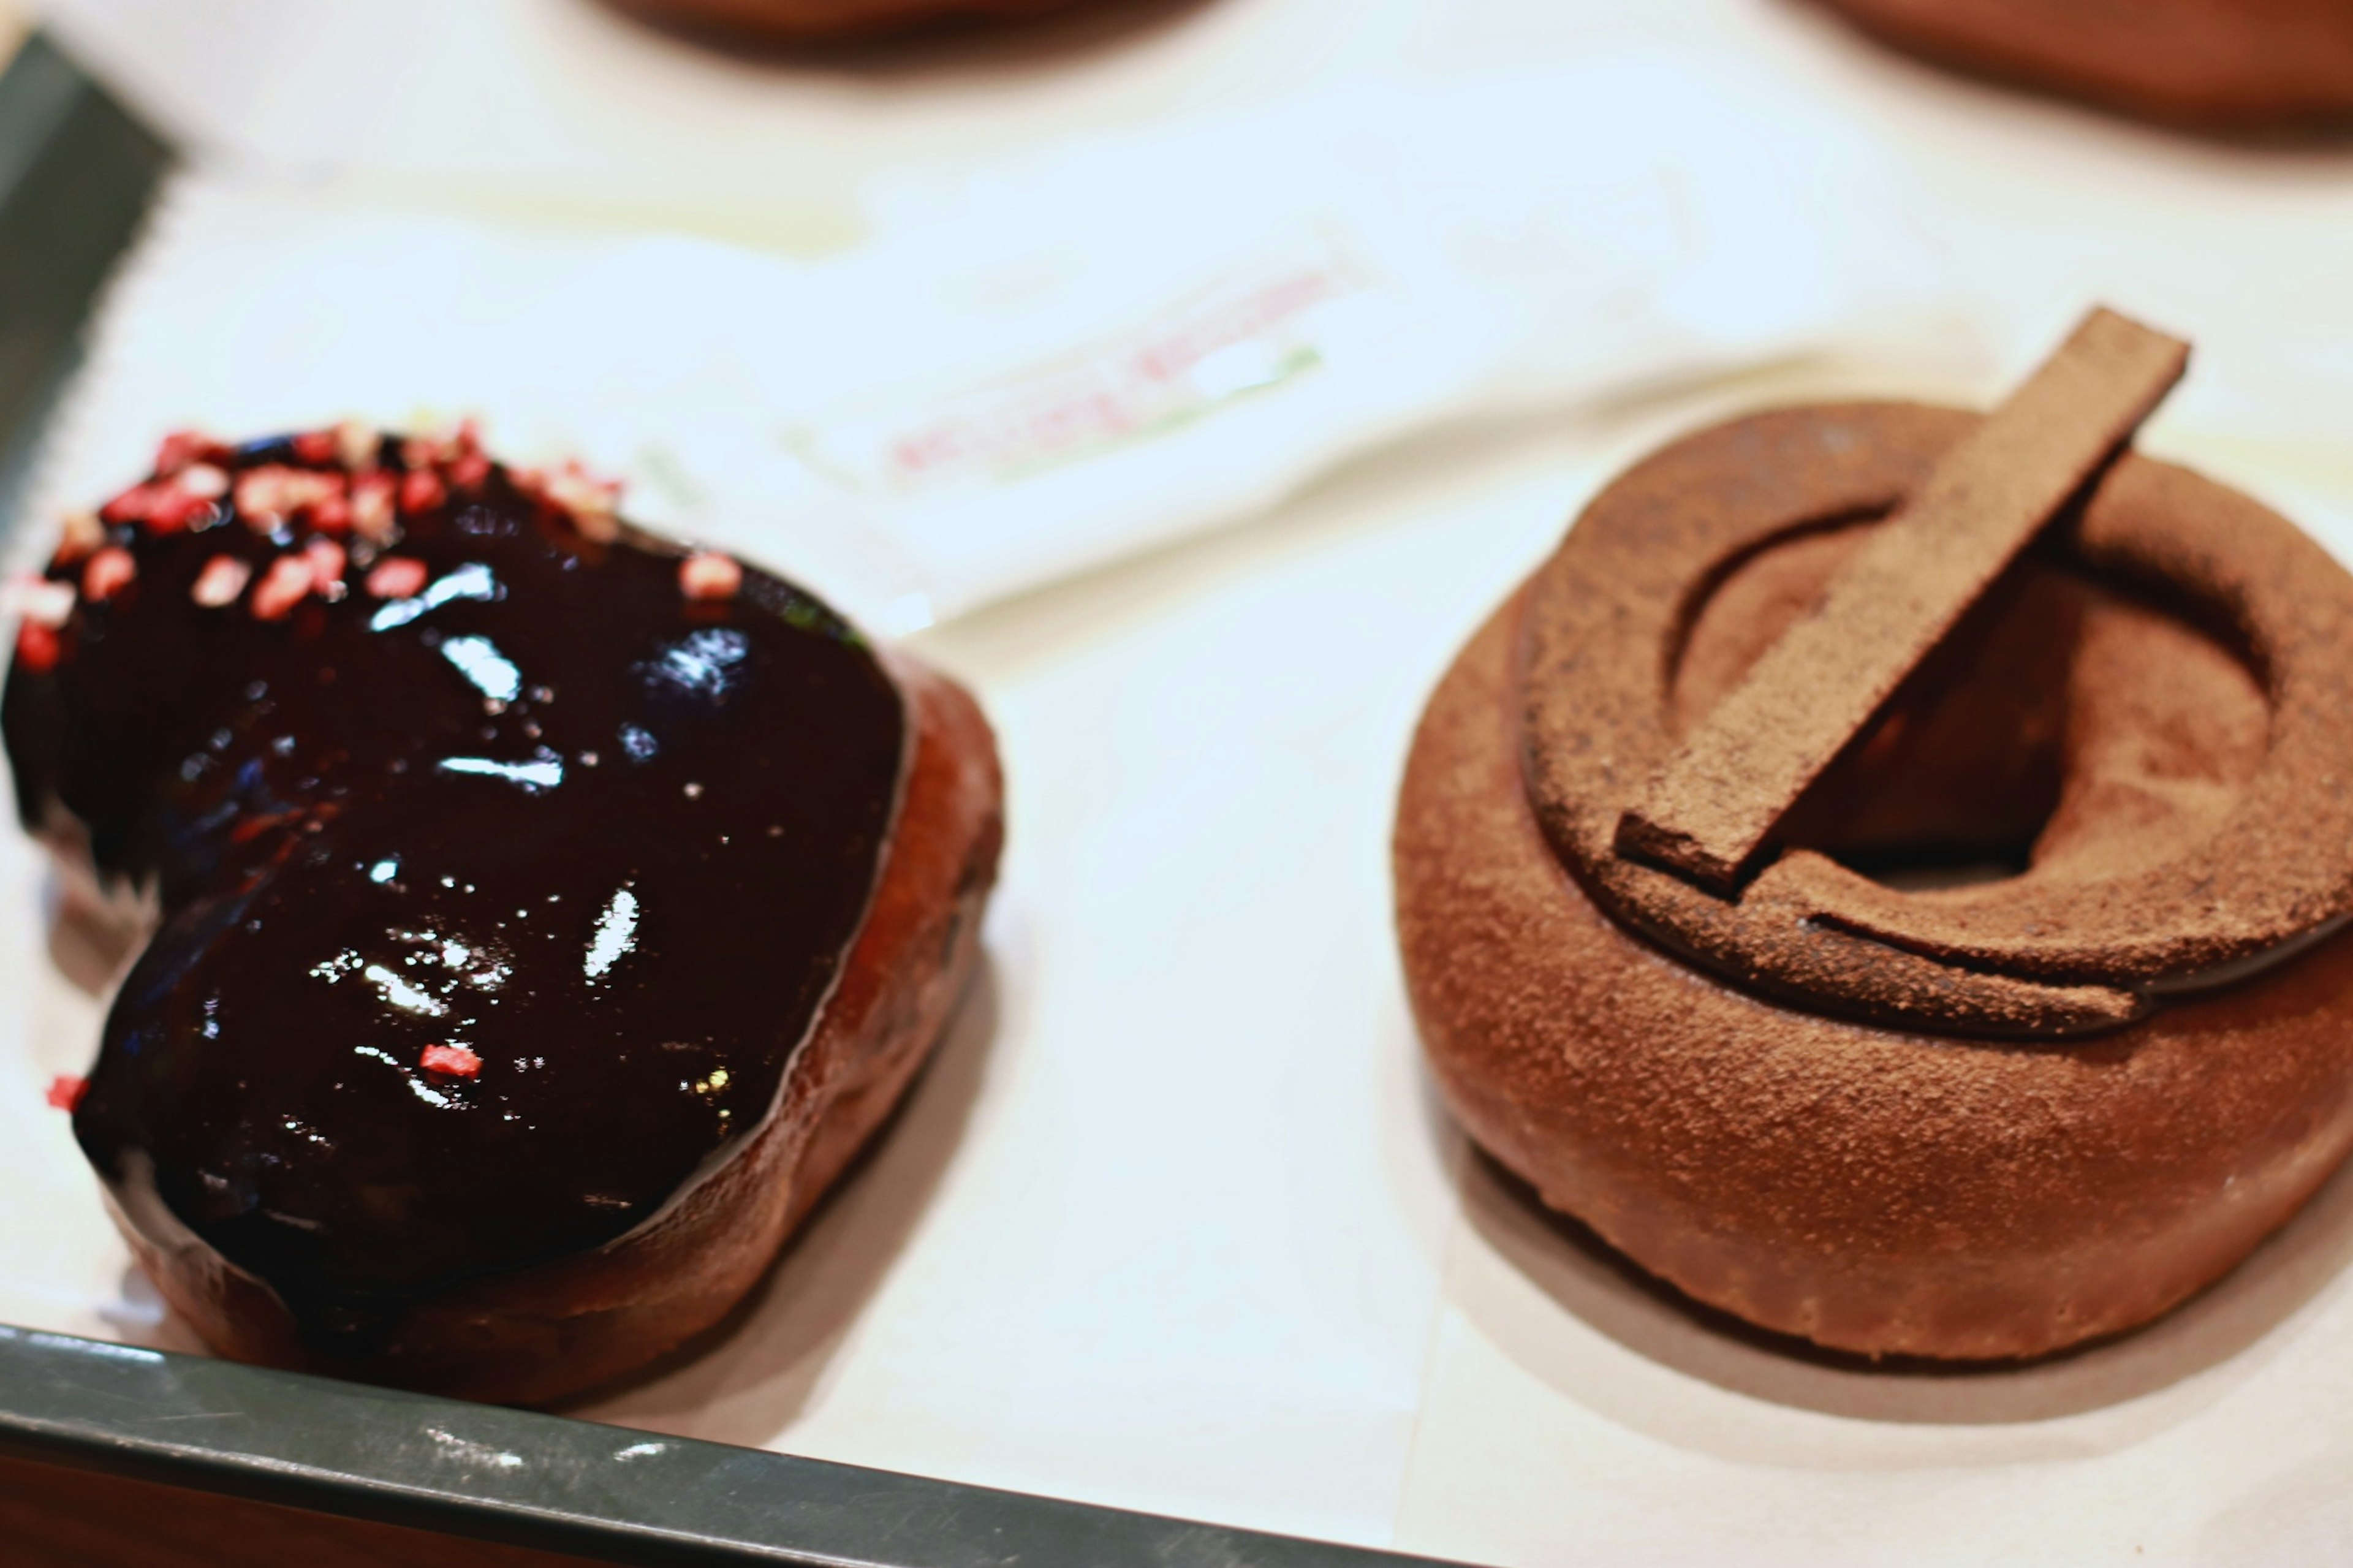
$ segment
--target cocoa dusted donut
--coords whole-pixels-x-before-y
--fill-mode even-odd
[[[2280,516],[2188,470],[2125,454],[2024,550],[1804,792],[1727,889],[1643,850],[1637,816],[1682,813],[1689,844],[1711,838],[1710,817],[1676,798],[1720,742],[1744,768],[1770,772],[1777,736],[1746,723],[1758,711],[1808,721],[1759,697],[1758,673],[1839,610],[1845,577],[1991,422],[1955,410],[1892,404],[1803,407],[1734,421],[1677,442],[1619,479],[1461,654],[1428,704],[1405,771],[1393,845],[1398,931],[1409,994],[1438,1087],[1470,1135],[1543,1197],[1687,1295],[1768,1329],[1852,1352],[1966,1359],[2029,1357],[2141,1324],[2219,1277],[2291,1215],[2353,1146],[2353,578]],[[1799,707],[1829,701],[1837,671],[1800,670]]]
[[[687,552],[617,521],[609,491],[575,471],[527,473],[491,463],[470,437],[398,440],[348,427],[234,447],[174,437],[148,479],[69,526],[46,574],[11,587],[24,614],[4,703],[20,812],[77,876],[145,901],[153,931],[122,981],[73,1121],[125,1237],[167,1301],[223,1354],[482,1399],[542,1404],[624,1374],[713,1324],[735,1304],[908,1086],[968,979],[1000,841],[1000,782],[990,729],[954,681],[872,645],[808,593],[721,554]]]
[[[771,37],[788,42],[818,42],[870,37],[951,21],[1009,21],[1042,16],[1081,4],[1085,0],[616,0],[623,8],[656,19]]]
[[[2032,85],[2150,119],[2224,127],[2259,128],[2353,120],[2353,7],[2338,0],[1822,0],[1875,36],[1931,59]]]

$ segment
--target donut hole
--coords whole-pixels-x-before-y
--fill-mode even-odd
[[[1985,600],[1799,804],[1781,834],[1785,847],[1815,850],[1895,891],[1950,898],[2020,879],[2089,879],[2137,871],[2188,852],[2219,828],[2263,762],[2271,716],[2262,679],[2243,656],[2179,605],[2163,605],[2129,585],[2093,574],[2055,547],[2025,561]],[[1813,606],[1831,576],[1880,520],[1863,516],[1792,529],[1715,574],[1686,619],[1669,675],[1671,720],[1687,732],[1794,621]]]

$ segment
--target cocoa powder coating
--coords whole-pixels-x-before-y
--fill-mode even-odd
[[[1822,0],[1868,32],[1931,60],[2064,94],[2153,120],[2228,130],[2289,128],[2353,122],[2353,7],[2336,0]]]
[[[2353,578],[2291,524],[2248,499],[2186,470],[2128,453],[2052,541],[2054,570],[2184,607],[2168,625],[2204,625],[2238,650],[2264,693],[2267,738],[2260,765],[2197,843],[2158,834],[2139,852],[2113,842],[2096,861],[2068,853],[2062,831],[2021,877],[1928,897],[1890,889],[1801,842],[1789,844],[1731,901],[1615,852],[1617,819],[1676,746],[1675,659],[1713,583],[1783,541],[1886,515],[1978,416],[1912,405],[1860,405],[1767,414],[1704,431],[1638,465],[1598,499],[1532,584],[1525,625],[1523,748],[1528,791],[1545,832],[1598,902],[1624,921],[1730,980],[1817,1008],[1916,1027],[2051,1037],[2111,1027],[2146,1013],[2162,998],[2285,951],[2353,905]],[[1881,735],[1920,723],[1933,670],[1881,721]],[[2081,707],[2099,710],[2098,692],[2080,690]],[[1986,746],[2014,742],[1998,727]],[[1866,735],[1859,757],[1886,740]]]
[[[1643,1267],[1712,1306],[1842,1351],[1968,1359],[2032,1356],[2141,1324],[2221,1276],[2295,1211],[2353,1148],[2353,939],[2335,935],[2353,900],[2353,580],[2289,523],[2247,498],[2182,469],[2128,454],[2009,572],[1783,820],[1764,868],[1729,899],[1614,852],[1618,816],[1978,418],[1960,411],[1885,404],[1797,408],[1730,422],[1677,443],[1623,475],[1456,661],[1426,710],[1407,766],[1393,846],[1399,935],[1409,994],[1438,1085],[1476,1142]]]

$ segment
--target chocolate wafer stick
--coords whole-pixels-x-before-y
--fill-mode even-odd
[[[1617,852],[1666,865],[1727,894],[1799,796],[1886,703],[1908,674],[1945,637],[2063,505],[2110,461],[2184,373],[2189,346],[2102,308],[2089,314],[2062,347],[1982,425],[1939,460],[1923,485],[1842,566],[1814,609],[1789,627],[1704,719],[1617,826]]]

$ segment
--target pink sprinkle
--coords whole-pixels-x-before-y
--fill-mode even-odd
[[[392,476],[379,472],[365,475],[353,481],[350,497],[352,530],[361,537],[380,544],[390,541],[395,531],[395,482]]]
[[[345,420],[336,426],[332,434],[338,460],[346,468],[356,472],[375,468],[380,445],[379,436],[372,427],[358,420]]]
[[[446,499],[446,489],[438,476],[429,469],[418,468],[405,474],[401,479],[398,494],[399,509],[405,512],[414,513],[430,510],[443,504]]]
[[[594,542],[608,542],[619,536],[616,511],[622,485],[617,481],[599,480],[592,475],[575,458],[554,471],[529,474],[524,488],[568,514],[577,531]]]
[[[491,466],[489,458],[479,452],[468,451],[454,458],[448,466],[449,482],[459,489],[469,492],[479,490],[488,478]]]
[[[12,574],[0,587],[0,616],[16,616],[27,623],[51,630],[61,627],[72,613],[78,595],[70,583],[53,581],[28,572]]]
[[[276,558],[253,593],[249,605],[252,615],[259,620],[272,621],[283,618],[313,590],[315,579],[312,564],[305,555],[281,554]]]
[[[53,554],[53,564],[66,564],[85,558],[104,546],[107,540],[105,528],[94,512],[78,511],[67,515],[62,522],[58,542]]]
[[[718,601],[732,598],[741,587],[742,567],[731,557],[720,552],[703,552],[690,556],[681,563],[679,572],[680,585],[686,597],[696,601]]]
[[[191,597],[198,605],[208,608],[221,608],[232,604],[243,591],[251,575],[251,568],[248,563],[235,556],[217,554],[208,560],[192,586]]]
[[[331,539],[314,536],[305,545],[303,553],[311,569],[313,590],[323,597],[332,598],[339,596],[347,559],[343,547]]]
[[[299,512],[314,510],[343,497],[347,481],[342,472],[321,472],[279,465],[267,465],[241,472],[235,481],[235,505],[249,527],[259,532],[270,532]]]
[[[423,589],[428,574],[426,563],[412,557],[387,556],[379,561],[366,577],[364,584],[367,593],[377,599],[395,600],[410,598]]]
[[[67,1075],[59,1075],[53,1078],[46,1091],[46,1100],[48,1107],[70,1113],[76,1110],[88,1088],[87,1079]]]
[[[265,532],[280,523],[293,507],[286,477],[296,471],[279,465],[268,465],[248,469],[238,475],[235,482],[235,509],[249,526]]]
[[[376,448],[384,445],[377,437],[374,427],[358,419],[347,419],[334,428],[334,458],[354,473],[376,467]]]
[[[210,459],[224,453],[223,445],[198,430],[183,430],[168,434],[159,445],[154,462],[155,471],[162,476],[173,476],[194,463]]]
[[[93,602],[104,602],[131,584],[137,576],[137,564],[129,552],[118,546],[108,546],[90,557],[83,574],[82,594]]]
[[[427,1070],[449,1076],[470,1079],[478,1075],[483,1063],[478,1055],[464,1046],[436,1044],[425,1047],[420,1059],[420,1066]]]
[[[207,500],[216,500],[227,494],[230,487],[228,476],[222,468],[206,462],[191,466],[176,476],[176,483],[179,489],[190,496]]]
[[[302,432],[291,439],[296,456],[306,463],[323,464],[334,461],[337,456],[336,432],[331,430]]]

